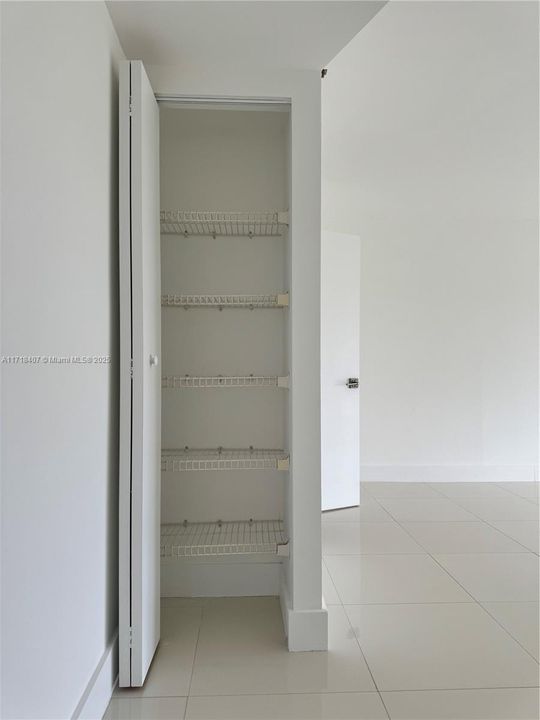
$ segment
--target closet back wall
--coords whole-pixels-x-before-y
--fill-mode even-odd
[[[276,111],[177,108],[161,107],[161,207],[165,210],[286,210],[288,202],[288,151],[289,113]],[[286,333],[287,309],[250,310],[246,309],[189,309],[168,306],[162,310],[162,370],[164,375],[287,375]],[[167,389],[163,391],[162,443],[164,448],[254,447],[286,448],[287,391],[270,388],[214,389]],[[279,237],[194,237],[162,236],[162,294],[212,293],[271,294],[288,290],[286,276],[287,236]],[[162,522],[283,518],[285,473],[274,471],[164,473],[162,487]]]

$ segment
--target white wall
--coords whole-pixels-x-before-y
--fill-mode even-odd
[[[117,625],[117,377],[118,366],[117,285],[117,64],[122,52],[103,3],[2,3],[2,321],[1,354],[6,355],[111,355],[113,364],[2,364],[2,630],[3,718],[71,718],[101,660],[110,677],[98,676],[104,694],[112,679],[111,649]],[[80,715],[97,717],[102,710],[93,693]]]
[[[161,208],[244,209],[287,208],[287,134],[290,117],[284,112],[160,108]],[[163,374],[288,374],[286,332],[287,311],[186,312],[175,307],[162,309],[162,368]],[[286,447],[286,390],[223,389],[206,393],[163,391],[162,447]],[[175,235],[162,238],[162,293],[271,293],[287,291],[286,272],[287,238],[227,238],[226,242],[197,237],[180,241]],[[180,483],[177,472],[162,474],[162,523],[182,522],[184,518],[205,522],[246,518],[263,519],[283,517],[283,490],[286,473],[247,471],[220,474],[218,482],[215,472],[187,473]]]
[[[536,3],[492,2],[467,3],[401,2],[388,4],[331,64],[323,88],[323,224],[329,229],[361,235],[361,449],[364,479],[532,479],[538,455],[538,12]]]

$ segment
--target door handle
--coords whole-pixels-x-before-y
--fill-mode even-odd
[[[158,364],[158,356],[153,354],[152,353],[149,357],[149,362],[150,366],[157,366]]]
[[[357,378],[349,378],[346,383],[347,387],[350,389],[357,389],[359,386],[359,379]]]

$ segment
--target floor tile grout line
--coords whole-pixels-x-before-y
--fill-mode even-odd
[[[456,578],[452,576],[450,572],[439,563],[432,553],[426,549],[419,541],[419,545],[425,549],[427,554],[456,584],[470,597],[471,597],[473,602],[478,602],[474,597]],[[398,521],[398,523],[403,530],[413,541],[417,542],[412,534]]]
[[[372,502],[376,504],[380,509],[392,519],[390,515],[382,505],[377,498],[373,497],[368,494],[368,499]],[[357,507],[361,507],[362,501],[362,490],[361,488],[360,499],[360,505]],[[383,521],[380,522],[389,522],[385,520]]]
[[[535,554],[539,554],[531,550],[507,533],[506,533],[495,526],[489,521],[479,517],[470,511],[475,518],[475,520],[467,522],[478,522],[487,526],[496,532],[503,535],[521,547],[527,552]],[[499,554],[521,554],[522,551],[512,551],[508,553],[496,553]],[[536,522],[534,521],[498,521],[501,522]],[[466,553],[439,553],[442,554],[468,554]],[[447,522],[445,521],[432,521],[435,522]],[[472,554],[484,554],[482,553],[469,553]],[[417,521],[409,521],[413,523]]]
[[[434,487],[438,484],[436,483],[427,483],[430,488],[443,497],[445,497],[445,496],[441,489]]]
[[[323,558],[338,557],[359,557],[374,556],[378,557],[391,556],[407,556],[416,557],[424,555],[430,555],[429,551],[425,550],[422,545],[423,552],[399,552],[395,551],[389,552],[379,552],[329,553],[324,553]],[[523,550],[505,551],[488,551],[460,552],[438,552],[437,555],[500,555],[504,556],[527,555],[537,555],[536,553],[524,547]]]
[[[509,538],[522,547],[526,549],[525,550],[536,555],[540,554],[532,550],[514,538],[506,532],[498,528],[491,523],[495,522],[514,522],[518,523],[527,522],[532,522],[537,524],[535,525],[539,525],[539,522],[535,521],[519,520],[506,520],[494,521],[482,520],[484,523],[496,531],[500,533]]]
[[[494,601],[484,600],[486,601],[479,601],[478,603],[485,613],[493,619],[505,632],[508,635],[535,661],[537,665],[540,665],[539,660],[500,622],[483,604],[485,602],[498,602]],[[510,601],[504,601],[507,602],[512,602]]]
[[[323,554],[322,558],[322,562],[330,579],[331,582],[339,601],[339,605],[343,606],[343,604],[341,600],[341,597],[338,592],[333,578],[331,575],[325,560],[325,556]],[[323,597],[324,599],[324,595],[323,593]]]
[[[476,519],[474,520],[484,524],[503,535],[522,547],[524,547],[526,551],[538,555],[535,551],[532,551],[521,543],[513,538],[509,535],[495,526],[490,521],[486,520],[459,504],[459,502],[455,501],[456,506],[469,513]],[[427,521],[411,520],[401,521],[394,517],[389,511],[384,508],[397,523],[407,532],[406,528],[403,526],[403,522],[474,522],[471,520],[463,521],[433,520]],[[511,520],[503,521],[502,520],[498,522],[536,522],[534,521],[521,521],[517,520],[513,521]],[[414,540],[423,547],[420,542],[413,537]],[[449,497],[448,499],[452,501]]]
[[[388,525],[396,522],[391,518],[387,520],[361,520],[363,519],[355,520],[341,520],[337,521],[331,520],[323,520],[321,524],[322,526],[331,525],[342,525],[361,524],[384,525]]]
[[[475,515],[482,522],[496,531],[511,539],[519,545],[523,547],[529,552],[533,552],[534,554],[538,554],[531,550],[521,543],[513,538],[507,533],[493,525],[493,522],[518,522],[516,523],[525,522],[536,522],[537,526],[539,524],[539,520],[535,521],[521,520],[486,520]]]
[[[383,698],[380,692],[374,676],[370,666],[362,648],[358,637],[352,626],[350,619],[343,603],[341,595],[336,586],[333,578],[326,564],[323,556],[322,560],[325,566],[336,591],[336,594],[341,604],[340,606],[345,617],[350,630],[353,634],[354,638],[371,678],[373,684],[389,720],[391,720],[391,718]]]
[[[518,498],[537,506],[539,505],[539,498],[534,498],[518,494],[502,486],[502,482],[478,482],[478,484],[489,486],[494,486],[507,495],[498,496],[498,498],[511,497]],[[392,499],[438,499],[429,496],[407,495],[400,494],[378,497],[369,493],[369,491],[362,491],[367,495],[369,500],[377,502],[380,504],[379,500]],[[396,483],[400,485],[424,485],[434,491],[439,497],[451,500],[455,500],[457,496],[449,495],[439,489],[440,483],[431,483],[427,481],[413,482]],[[463,499],[484,499],[488,500],[497,498],[497,496],[473,495],[460,497]],[[540,483],[533,481],[524,481],[531,484],[540,485]],[[384,484],[384,482],[379,483],[372,481],[375,484]],[[447,484],[457,484],[451,482]],[[462,484],[470,484],[466,482]]]
[[[526,685],[524,686],[503,686],[471,687],[449,688],[438,687],[436,688],[422,688],[404,689],[382,690],[383,693],[423,692],[454,692],[471,691],[473,692],[487,690],[497,691],[512,690],[539,690],[540,685]]]
[[[508,493],[515,496],[519,497],[520,496],[516,493],[510,490],[506,487],[504,487],[502,483],[506,481],[496,481],[495,484],[498,487]]]
[[[392,720],[391,716],[381,692],[377,689],[377,692],[379,697],[387,716],[388,720]]]
[[[486,482],[481,482],[478,484],[484,485],[489,487],[493,485],[497,487],[504,492],[511,496],[517,497],[516,495],[505,488],[501,487],[498,483]],[[488,497],[480,495],[473,496],[462,496],[462,499],[491,499],[499,497],[505,497],[503,496],[496,496]],[[456,497],[454,496],[443,495],[449,499],[453,499]],[[471,484],[466,481],[460,481],[464,484]],[[457,484],[452,482],[449,484]]]
[[[406,495],[408,494],[387,494],[376,497],[370,498],[370,502],[376,502],[380,504],[380,501],[395,500],[435,500],[446,499],[446,496],[439,493],[436,495],[422,495],[412,494]]]
[[[441,498],[445,499],[449,501],[472,516],[483,522],[489,523],[462,504],[462,500],[485,500],[500,499],[502,498],[470,497],[466,497],[458,498],[446,496],[441,493]],[[410,496],[395,496],[397,497],[381,498],[384,500],[418,500],[441,499],[439,498],[425,498]],[[524,501],[530,500],[528,498],[524,498],[515,494],[511,493],[504,488],[500,488],[508,493],[508,497],[518,498]],[[390,511],[385,506],[381,504],[383,508],[391,517],[395,518]],[[439,522],[439,521],[428,520],[428,521],[417,520],[412,522]],[[463,521],[459,521],[439,520],[442,522],[467,522],[467,520]],[[538,504],[531,500],[528,503],[538,508]],[[507,521],[512,523],[512,520]],[[516,522],[520,522],[518,519]]]
[[[369,525],[379,526],[384,525],[389,525],[397,523],[394,519],[383,520],[385,521],[363,520],[362,519],[358,520],[343,521],[335,520],[324,520],[321,522],[321,526],[341,526],[354,524]]]
[[[482,604],[482,602],[492,602],[488,600],[478,600],[450,573],[424,545],[412,535],[404,525],[403,522],[395,518],[389,510],[383,506],[383,508],[394,520],[411,539],[418,544],[433,561],[472,599],[467,604],[473,603],[480,606],[483,612],[492,618],[511,639],[515,642],[538,664],[536,659],[509,630],[502,625]],[[474,554],[496,554],[500,555],[527,554],[536,554],[528,548],[512,538],[504,532],[493,526],[482,518],[480,518],[474,513],[470,513],[476,518],[478,522],[482,523],[496,531],[501,533],[525,549],[525,553],[473,553]],[[327,565],[325,563],[339,598],[344,606],[344,605],[334,580]],[[419,555],[419,553],[393,553],[397,555]],[[429,604],[427,603],[384,603],[389,604]],[[464,508],[459,502],[455,502],[455,504],[468,512],[467,508]],[[374,605],[382,603],[359,603],[358,604]],[[449,554],[463,554],[467,555],[472,553],[451,553]],[[341,556],[350,556],[354,557],[355,555],[344,554]],[[450,498],[447,498],[452,502],[454,501]],[[356,556],[361,556],[365,554],[360,554]],[[465,603],[457,603],[461,605]],[[360,647],[362,654],[364,653]],[[371,669],[368,667],[371,674]],[[348,613],[346,613],[348,618]]]
[[[128,695],[117,695],[110,698],[119,701],[123,701],[127,700],[136,701],[142,701],[150,699],[152,700],[164,698],[165,699],[187,699],[187,695],[183,694],[160,694],[130,695],[128,692]]]
[[[284,691],[260,692],[232,693],[206,694],[202,695],[192,695],[191,697],[197,698],[214,697],[247,697],[270,696],[309,695],[318,695],[322,696],[327,695],[340,695],[345,694],[349,695],[360,694],[364,695],[377,694],[377,691],[373,689],[367,690],[358,690],[332,690],[318,691],[306,690],[283,692]]]
[[[323,556],[323,561],[342,605],[415,605],[448,604],[467,604],[487,602],[515,602],[530,603],[539,602],[536,600],[517,600],[477,599],[429,552],[425,550],[425,553],[378,553],[327,555]],[[335,557],[370,557],[368,556],[385,557],[391,556],[398,557],[410,556],[413,557],[429,557],[472,599],[468,600],[444,600],[391,602],[366,602],[344,603],[341,599],[337,587],[326,562],[326,558]],[[439,553],[446,555],[462,555],[467,556],[471,554],[508,556],[511,555],[535,555],[531,552],[497,553]]]
[[[464,590],[483,611],[495,621],[499,627],[525,651],[528,655],[534,659],[537,664],[539,663],[530,652],[514,637],[510,631],[506,628],[482,605],[480,600],[478,600],[444,567],[439,562],[432,554],[428,552],[428,555]],[[406,528],[401,525],[404,531],[408,532]],[[494,554],[502,554],[500,553],[491,553]],[[533,552],[528,554],[534,554]],[[489,602],[488,600],[483,602]]]
[[[416,602],[412,601],[394,602],[347,602],[343,604],[343,607],[356,606],[365,606],[369,607],[376,606],[399,606],[408,605],[412,606],[427,605],[470,605],[478,603],[478,601],[474,599],[469,600],[463,600],[425,601]],[[487,600],[484,602],[497,602]],[[338,605],[334,604],[335,608]]]
[[[538,513],[539,517],[535,520],[513,520],[509,519],[505,520],[487,520],[481,517],[472,511],[461,504],[456,500],[456,504],[462,509],[469,513],[480,521],[484,523],[497,530],[498,529],[491,524],[493,522],[535,522],[540,523],[540,508]],[[473,500],[477,499],[481,500],[485,500],[485,498],[463,498],[460,500]],[[494,499],[498,499],[496,498],[487,498],[488,501]],[[504,532],[499,530],[499,531],[506,535]]]
[[[482,603],[487,602],[485,603],[500,604],[518,604],[516,605],[522,604],[524,605],[529,604],[533,604],[538,605],[540,601],[539,599],[533,600],[512,600],[490,599],[483,599],[478,602]]]
[[[518,601],[508,600],[486,599],[478,600],[474,599],[461,601],[457,600],[421,601],[417,602],[413,601],[393,602],[347,602],[343,604],[343,607],[354,606],[393,606],[412,605],[416,606],[421,605],[466,605],[486,603],[501,603],[524,604],[537,604],[537,601],[533,600]],[[330,606],[337,606],[337,603]]]
[[[440,564],[437,560],[427,549],[424,545],[415,539],[413,535],[406,529],[400,521],[394,518],[395,521],[408,536],[416,543],[425,550],[426,555],[430,557],[458,586],[472,599],[469,602],[479,603],[474,596],[465,589],[457,579],[452,576],[450,572]],[[341,596],[338,591],[338,596],[341,601]],[[427,604],[425,603],[411,603],[414,604]],[[333,581],[335,587],[335,581],[331,575]],[[418,555],[421,553],[416,553],[413,555]],[[402,604],[411,604],[409,603],[399,603]],[[371,604],[377,604],[376,602]],[[328,570],[329,574],[330,570]],[[337,593],[337,586],[336,591]]]
[[[400,520],[392,514],[392,512],[382,504],[383,509],[393,518],[395,522],[402,526],[402,522],[471,522],[471,519],[461,520],[430,520],[426,521],[422,520]],[[412,497],[390,498],[392,500],[434,500],[432,499],[438,500],[442,499],[447,501],[451,504],[453,504],[461,510],[468,512],[468,511],[456,502],[449,498],[441,496],[440,498],[416,498]],[[476,517],[473,513],[469,513],[472,517]]]
[[[373,673],[366,656],[361,646],[358,636],[353,627],[349,616],[342,602],[342,609],[350,630],[353,634],[356,643],[369,673],[373,684],[383,706],[389,720],[391,720],[391,718],[383,698],[379,689]],[[338,596],[341,600],[341,597],[338,592]]]
[[[517,496],[533,505],[537,507],[540,507],[540,499],[535,499],[528,497],[521,496]]]
[[[204,617],[204,613],[205,607],[201,606],[200,610],[201,610],[200,620],[197,635],[193,656],[192,665],[186,700],[185,708],[184,713],[184,720],[185,720],[187,712],[189,700],[191,693],[191,689],[195,666],[197,655],[200,635],[203,623]]]
[[[538,660],[522,645],[522,643],[491,614],[488,609],[483,606],[481,601],[477,599],[440,563],[426,547],[409,532],[407,528],[403,526],[403,523],[395,518],[390,511],[384,508],[394,520],[411,539],[418,544],[433,561],[471,598],[471,601],[464,603],[456,603],[459,604],[474,604],[479,606],[485,614],[492,618],[501,629],[515,642],[538,664]],[[380,690],[376,682],[362,649],[357,635],[353,630],[359,647],[367,666],[378,693],[384,706],[389,718],[391,718]],[[325,563],[337,593],[338,597],[341,601],[347,617],[350,626],[352,630],[351,622],[345,606],[332,576],[328,568]],[[527,553],[484,553],[487,554],[499,554],[503,555],[514,554],[534,554],[529,551],[526,547]],[[419,553],[393,553],[397,555],[419,555]],[[487,526],[492,527],[489,523],[478,517],[479,522],[485,523]],[[394,603],[397,604],[429,604],[427,603]],[[376,605],[381,603],[369,603],[369,605]],[[361,605],[368,605],[368,603],[358,603]],[[443,603],[446,604],[457,604],[455,603]],[[501,687],[496,688],[497,689],[505,689]],[[492,529],[497,531],[497,527]],[[460,507],[459,503],[455,503]],[[460,555],[464,553],[456,553]],[[490,601],[482,601],[486,603]],[[467,688],[460,688],[464,690]]]
[[[503,481],[495,483],[496,485],[513,496],[518,497],[522,499],[527,500],[533,504],[538,505],[538,502],[531,498],[526,497],[512,491],[507,488],[502,486]],[[538,481],[517,481],[520,482],[524,482],[531,483],[537,485],[539,484]]]
[[[474,522],[483,522],[489,525],[489,522],[477,516],[473,515],[471,511],[466,511],[471,514],[471,518],[464,520],[460,520],[438,519],[434,520],[412,519],[403,519],[401,522],[421,523],[421,524],[450,523],[456,525]],[[392,520],[388,521],[367,521],[363,520],[345,521],[325,521],[324,524],[348,525],[353,524],[363,524],[368,523],[381,525],[386,524],[391,524],[391,522],[400,522],[392,516]],[[500,520],[500,522],[537,522],[533,520]],[[408,500],[409,498],[403,498],[404,500]],[[410,498],[414,500],[416,498]]]
[[[422,485],[432,490],[439,496],[445,497],[443,493],[438,489],[435,488],[436,483],[430,483],[427,481],[413,482],[415,481],[407,482],[395,482],[394,480],[394,484],[399,486],[414,485]],[[377,485],[381,484],[383,485],[393,481],[367,481]],[[399,494],[395,496],[389,496],[387,499],[400,499],[405,496]],[[364,492],[374,499],[377,499],[377,497],[369,494],[369,490],[364,490]],[[416,496],[416,498],[412,497],[412,499],[429,499],[429,495],[424,498]],[[361,490],[360,497],[362,497],[362,480],[361,483]],[[381,499],[386,499],[384,497]]]
[[[306,690],[283,692],[278,691],[264,692],[224,693],[193,694],[188,697],[195,698],[224,697],[255,697],[262,696],[315,695],[319,696],[330,695],[373,695],[381,693],[430,692],[459,692],[463,691],[500,690],[538,690],[540,685],[531,685],[493,686],[471,687],[404,688],[384,689],[378,691],[374,689],[364,690],[357,689],[351,690],[329,690],[322,691]],[[110,699],[116,702],[122,702],[126,700],[134,700],[139,701],[161,699],[190,699],[185,695],[146,695],[142,697],[116,697]]]

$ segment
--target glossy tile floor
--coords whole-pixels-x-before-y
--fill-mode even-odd
[[[363,485],[362,507],[323,514],[323,584],[329,615],[329,653],[287,653],[277,598],[256,598],[162,601],[162,640],[144,689],[116,692],[105,716],[107,720],[354,720],[538,720],[539,665],[538,594],[538,485],[531,483],[482,483],[452,484],[379,483]]]

